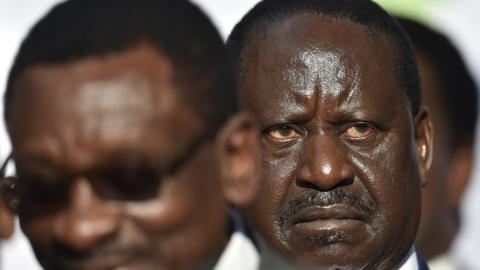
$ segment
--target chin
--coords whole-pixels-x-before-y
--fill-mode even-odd
[[[292,235],[285,241],[279,239],[275,239],[280,252],[299,269],[363,269],[376,264],[380,254],[372,241],[367,238],[357,238],[352,232],[339,230],[341,231],[322,232],[318,232],[314,235]]]
[[[301,267],[301,269],[362,269],[371,263],[368,260],[372,258],[355,257],[350,247],[344,244],[330,244],[332,245],[324,246],[314,251],[301,254],[295,258],[295,264]]]

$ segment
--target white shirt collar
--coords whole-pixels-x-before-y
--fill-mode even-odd
[[[214,269],[215,270],[258,270],[260,262],[260,257],[258,252],[255,246],[251,240],[244,234],[236,230],[231,236],[230,240],[228,244],[221,255]]]
[[[417,254],[414,247],[412,247],[407,255],[402,262],[401,261],[399,268],[398,266],[398,270],[419,270],[419,264]]]
[[[432,259],[428,261],[428,264],[431,269],[442,270],[450,270],[461,269],[456,263],[452,256],[447,252],[435,257]]]

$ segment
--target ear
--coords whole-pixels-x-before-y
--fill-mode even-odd
[[[0,239],[4,239],[8,238],[13,234],[14,228],[14,214],[10,211],[12,210],[8,209],[3,199],[1,200],[0,201]]]
[[[17,184],[18,182],[18,178],[16,177],[6,177],[0,179],[0,196],[3,202],[10,211],[14,213],[17,213],[19,204],[19,197]]]
[[[430,119],[428,110],[425,106],[421,106],[420,110],[416,115],[414,120],[415,136],[417,156],[418,158],[422,180],[421,184],[424,186],[427,184],[427,179],[426,175],[431,166],[433,154],[433,128],[432,123]]]
[[[470,178],[471,173],[473,164],[473,143],[465,143],[455,149],[452,157],[450,161],[451,162],[450,167],[448,178],[448,186],[449,204],[452,209],[459,209],[459,205],[464,191],[467,185]]]
[[[3,178],[0,178],[0,238],[4,239],[9,237],[13,234],[14,226],[14,215],[18,208],[18,202],[19,202],[16,185],[17,179],[16,177],[7,177]]]
[[[256,195],[259,187],[260,175],[260,160],[259,137],[259,131],[252,116],[248,112],[243,112],[232,117],[220,132],[217,142],[217,152],[221,173],[223,191],[228,201],[238,208],[242,208],[248,205]]]

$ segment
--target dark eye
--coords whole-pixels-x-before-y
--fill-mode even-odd
[[[21,199],[24,203],[30,207],[40,207],[45,211],[49,211],[53,208],[57,208],[68,202],[69,186],[69,182],[67,178],[61,177],[56,177],[38,174],[39,175],[27,175],[19,173],[18,175],[19,179],[19,188]]]
[[[161,178],[154,168],[146,167],[141,167],[137,168],[126,168],[112,169],[100,172],[93,173],[87,176],[98,193],[101,196],[107,199],[132,201],[145,200],[153,198],[158,194]]]
[[[302,137],[302,134],[292,127],[287,125],[281,125],[283,126],[279,126],[269,129],[266,133],[267,139],[276,142],[289,142],[298,139]]]
[[[355,141],[367,140],[371,139],[375,136],[376,132],[376,130],[370,125],[366,123],[359,123],[354,125],[353,125],[344,130],[343,134],[347,139]]]

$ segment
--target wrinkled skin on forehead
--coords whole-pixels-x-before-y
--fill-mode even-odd
[[[243,57],[240,87],[247,107],[253,112],[262,130],[261,150],[263,162],[262,187],[254,205],[247,212],[250,223],[262,234],[270,244],[288,258],[302,266],[312,266],[317,269],[391,269],[400,262],[412,246],[419,221],[422,177],[429,164],[431,136],[431,126],[424,108],[414,117],[405,89],[400,88],[392,66],[395,62],[394,51],[389,40],[382,34],[367,34],[364,29],[349,22],[331,20],[307,13],[286,17],[264,26],[249,38]]]

